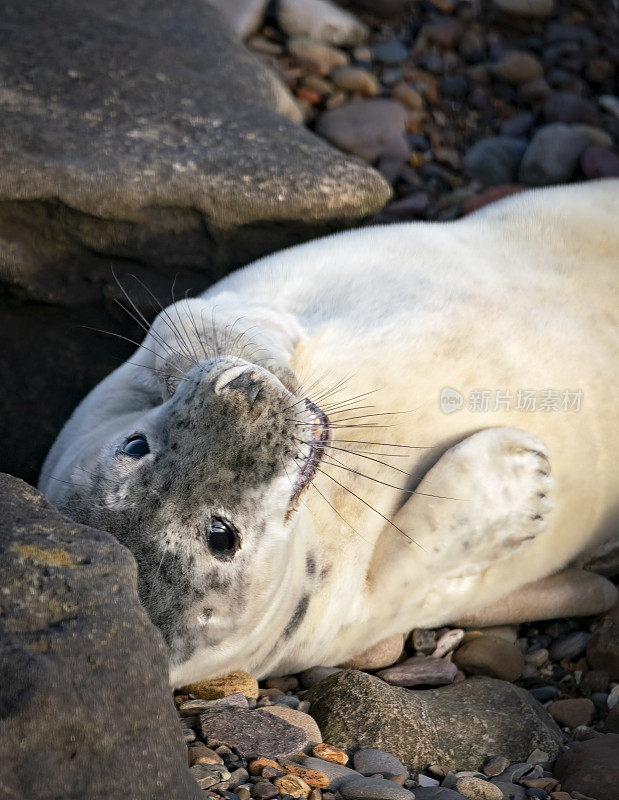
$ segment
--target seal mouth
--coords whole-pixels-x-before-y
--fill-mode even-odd
[[[305,399],[305,406],[308,416],[307,427],[310,433],[311,437],[308,443],[309,447],[309,453],[297,474],[285,519],[287,521],[298,507],[301,497],[314,478],[329,438],[329,421],[327,415],[316,405],[309,400]]]

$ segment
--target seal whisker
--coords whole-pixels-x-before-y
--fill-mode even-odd
[[[182,328],[186,338],[185,340],[193,355],[194,365],[199,366],[200,363],[191,339],[180,314],[179,305],[174,296],[174,290],[177,278],[178,278],[178,272],[174,279],[171,292],[177,317]]]
[[[416,494],[431,497],[438,499],[457,500],[464,500],[464,498],[455,498],[446,496],[436,495],[428,493],[420,492],[416,490],[409,490],[383,481],[348,467],[344,465],[337,459],[333,456],[325,454],[325,457],[337,462],[328,464],[329,466],[338,467],[354,474],[372,481],[379,484],[392,488],[409,495]]]
[[[160,355],[157,352],[147,347],[143,344],[123,335],[113,332],[88,326],[79,326],[86,329],[116,337],[131,343],[138,347],[147,350],[156,356]],[[184,379],[186,377],[184,372],[174,365],[169,363],[169,366],[177,370]],[[143,366],[142,364],[137,366]]]
[[[367,445],[386,447],[390,447],[406,449],[431,449],[436,446],[413,446],[384,442],[386,443],[358,440],[349,440],[333,439],[333,441],[340,443],[347,443]]]
[[[323,470],[317,467],[317,471],[324,475],[343,489],[348,492],[354,497],[379,516],[397,531],[403,535],[408,541],[417,545],[420,549],[425,550],[422,546],[394,523],[385,515],[346,486]]]
[[[201,336],[198,329],[193,312],[192,313],[191,307],[188,301],[188,294],[190,290],[185,293],[185,303],[192,322],[193,327],[196,334],[196,336],[204,354],[205,360],[209,358],[208,354]]]
[[[162,315],[162,319],[175,337],[178,346],[183,350],[184,354],[183,358],[188,356],[190,359],[190,354],[186,348],[186,344],[183,339],[172,318],[168,311],[159,300],[149,287],[137,276],[132,273],[130,275],[138,284],[142,286],[152,299],[155,305],[155,310],[159,309]]]
[[[334,447],[329,443],[326,448],[334,450],[363,458],[367,460],[372,461],[386,467],[398,472],[407,476],[410,474],[407,470],[403,470],[388,463],[359,452],[343,449],[345,448]]]

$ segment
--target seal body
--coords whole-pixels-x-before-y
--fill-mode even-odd
[[[336,235],[268,256],[226,277],[198,298],[181,301],[161,311],[136,354],[92,391],[65,425],[45,463],[39,486],[60,508],[77,519],[114,532],[137,556],[141,599],[170,646],[172,682],[177,685],[242,667],[260,676],[340,663],[390,634],[442,624],[486,606],[520,586],[560,570],[586,548],[616,532],[618,488],[616,398],[618,341],[619,180],[524,192],[455,222],[372,227]]]

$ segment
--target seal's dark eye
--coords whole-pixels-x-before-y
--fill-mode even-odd
[[[218,517],[213,517],[210,523],[207,533],[207,541],[209,548],[214,555],[225,558],[230,558],[239,546],[239,538],[235,528],[228,522]]]
[[[141,434],[135,434],[129,437],[121,449],[122,453],[133,458],[139,459],[150,453],[150,449],[146,437]]]

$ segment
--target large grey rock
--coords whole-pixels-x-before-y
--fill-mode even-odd
[[[318,723],[325,741],[348,750],[370,747],[376,747],[394,755],[410,770],[418,770],[430,763],[438,763],[452,769],[478,769],[489,755],[504,755],[512,762],[524,760],[536,747],[552,755],[557,753],[562,741],[559,729],[540,705],[524,690],[506,682],[488,678],[474,678],[442,688],[416,691],[389,686],[377,678],[362,672],[346,671],[325,679],[310,690],[305,698],[311,702],[310,712]]]
[[[0,629],[0,794],[13,800],[48,800],[52,798],[86,798],[90,800],[160,799],[197,800],[201,794],[187,768],[187,757],[167,680],[167,654],[160,634],[151,624],[136,595],[136,564],[131,554],[110,535],[68,521],[47,503],[43,496],[16,478],[0,475],[0,585],[2,589]]]
[[[3,454],[0,468],[32,479],[59,427],[81,396],[108,371],[127,355],[127,348],[104,348],[76,325],[111,328],[135,338],[137,331],[110,310],[119,294],[110,269],[124,275],[135,271],[167,304],[176,273],[178,292],[202,289],[234,267],[266,253],[346,225],[381,208],[390,193],[387,183],[371,168],[340,153],[277,111],[299,116],[299,111],[278,79],[238,41],[216,10],[202,0],[71,0],[15,2],[0,0],[0,276],[3,298],[3,325],[9,341],[0,369]],[[143,290],[137,301],[152,316]]]

